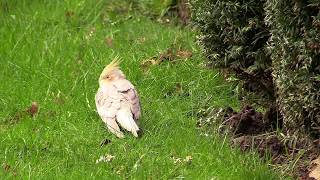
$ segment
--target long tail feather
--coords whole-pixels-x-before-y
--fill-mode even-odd
[[[119,110],[117,114],[117,115],[116,119],[120,126],[128,131],[129,131],[136,137],[138,137],[137,131],[139,131],[139,128],[134,120],[131,112],[124,110]]]
[[[115,119],[116,118],[103,118],[103,120],[106,124],[107,127],[110,132],[114,134],[119,138],[124,138],[124,136],[122,132],[121,132],[119,127]]]

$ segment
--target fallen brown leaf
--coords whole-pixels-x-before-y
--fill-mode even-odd
[[[21,112],[17,112],[12,116],[7,119],[6,118],[6,122],[8,122],[10,124],[14,124],[19,122],[26,114],[26,112],[20,111]]]
[[[72,11],[66,11],[65,15],[66,17],[70,17],[74,16],[75,13]]]
[[[9,164],[5,163],[3,163],[2,168],[3,166],[3,170],[6,172],[10,172],[9,171],[11,167]]]
[[[180,83],[176,83],[175,88],[175,93],[179,95],[183,93],[183,91],[182,84]]]
[[[171,47],[169,48],[168,48],[164,51],[155,56],[154,56],[143,61],[142,61],[140,65],[142,69],[144,72],[148,72],[149,68],[154,65],[158,65],[165,61],[169,61],[173,63],[176,62],[177,58],[189,58],[192,56],[192,52],[188,50],[178,50],[178,51],[175,49],[179,49],[181,48]]]
[[[181,50],[177,51],[177,54],[176,55],[181,58],[188,58],[192,57],[192,52],[187,50]]]
[[[170,48],[169,48],[164,52],[160,53],[159,58],[157,59],[161,60],[161,62],[165,60],[173,61],[175,58],[175,56],[172,49]]]
[[[37,102],[32,102],[31,106],[28,108],[24,110],[20,110],[16,112],[5,120],[5,122],[12,125],[12,124],[16,124],[17,123],[22,119],[28,116],[33,117],[35,117],[39,110],[39,104],[38,106]]]
[[[113,45],[113,38],[109,36],[105,38],[105,43],[110,49]]]
[[[31,106],[27,111],[31,117],[33,117],[38,113],[39,107],[38,103],[36,102],[32,102]]]
[[[149,70],[150,66],[157,65],[158,65],[163,61],[159,59],[158,59],[155,57],[153,57],[153,58],[142,61],[140,65],[141,69],[145,72],[147,72]]]

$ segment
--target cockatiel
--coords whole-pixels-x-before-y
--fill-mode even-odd
[[[95,97],[96,106],[98,113],[104,122],[107,126],[108,130],[115,135],[120,138],[125,138],[118,125],[119,124],[123,128],[132,133],[137,138],[139,129],[137,122],[141,115],[139,98],[136,90],[134,86],[126,78],[123,72],[119,68],[119,61],[113,60],[110,64],[106,66],[100,76],[99,81],[99,88]]]

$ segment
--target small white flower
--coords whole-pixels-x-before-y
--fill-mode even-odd
[[[105,157],[104,155],[99,157],[100,158],[96,160],[96,164],[100,163],[101,162],[111,162],[115,157],[115,156],[107,154]]]

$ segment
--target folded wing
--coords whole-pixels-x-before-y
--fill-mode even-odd
[[[140,101],[136,89],[135,91],[135,87],[131,84],[131,82],[125,79],[123,79],[114,82],[114,85],[118,91],[128,103],[130,107],[131,112],[133,115],[134,120],[136,120],[136,121],[140,118],[141,114],[141,112]]]

